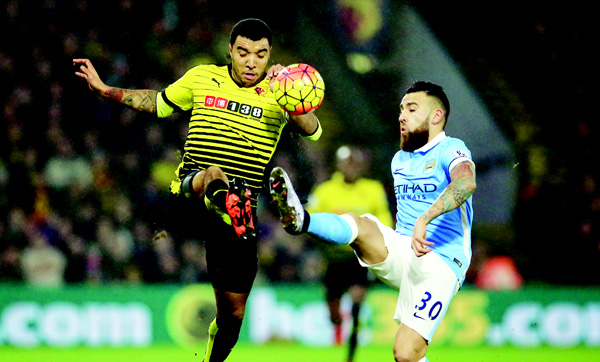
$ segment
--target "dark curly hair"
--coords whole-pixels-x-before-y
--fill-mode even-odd
[[[233,26],[230,36],[230,45],[234,44],[238,36],[241,36],[249,39],[253,41],[257,41],[266,38],[270,46],[272,46],[272,34],[271,30],[267,24],[263,21],[259,19],[255,18],[248,18],[240,21]]]

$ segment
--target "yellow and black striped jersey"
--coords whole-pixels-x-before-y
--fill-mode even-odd
[[[212,165],[220,167],[229,178],[244,178],[252,189],[254,203],[259,195],[266,167],[274,153],[282,131],[286,123],[287,113],[278,105],[266,79],[249,88],[240,87],[232,80],[228,65],[200,65],[191,69],[181,78],[166,88],[162,94],[164,101],[185,111],[191,110],[188,135],[185,143],[183,158],[176,172],[177,178],[171,186],[171,191],[178,194],[181,180],[188,174],[196,170],[203,170]]]

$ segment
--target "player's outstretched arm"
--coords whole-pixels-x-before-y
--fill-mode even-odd
[[[79,71],[74,72],[76,75],[86,80],[88,85],[91,90],[106,98],[112,99],[132,109],[156,114],[157,100],[157,96],[158,92],[153,90],[128,90],[107,86],[100,78],[92,63],[89,59],[73,59],[73,65],[78,67]]]
[[[440,215],[455,209],[464,203],[476,190],[475,171],[473,162],[465,161],[455,166],[450,174],[451,182],[427,211],[417,218],[413,232],[412,241],[412,245],[413,250],[417,256],[421,256],[432,250],[426,247],[434,244],[426,240],[426,228],[427,224]]]

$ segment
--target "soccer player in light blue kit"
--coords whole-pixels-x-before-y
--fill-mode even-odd
[[[291,234],[307,233],[317,239],[332,244],[348,244],[353,248],[360,264],[368,268],[387,285],[400,291],[394,318],[399,325],[394,341],[393,352],[395,361],[429,361],[425,357],[428,345],[448,309],[450,301],[460,288],[471,260],[472,195],[476,188],[474,164],[469,150],[462,140],[446,136],[444,130],[450,110],[448,99],[442,88],[436,84],[420,81],[413,84],[401,101],[399,121],[401,150],[393,157],[391,165],[397,203],[397,218],[395,231],[384,225],[372,215],[318,213],[310,214],[304,210],[285,171],[277,166],[270,175],[270,191],[279,211],[284,228]]]

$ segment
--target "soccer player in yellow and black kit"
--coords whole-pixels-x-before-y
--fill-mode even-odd
[[[152,90],[125,90],[104,85],[89,59],[74,59],[73,64],[79,67],[75,74],[85,79],[91,89],[104,97],[112,99],[133,109],[152,113],[162,118],[180,110],[192,112],[182,161],[176,172],[178,177],[170,184],[174,207],[176,230],[192,229],[196,237],[205,241],[207,262],[216,300],[217,315],[209,328],[209,337],[204,362],[219,362],[225,360],[237,341],[250,291],[257,272],[256,206],[266,167],[274,153],[284,126],[288,124],[301,135],[311,140],[317,140],[322,132],[319,122],[313,112],[302,115],[288,115],[276,102],[272,92],[275,77],[284,67],[278,64],[267,69],[271,54],[272,36],[270,28],[260,19],[244,19],[237,23],[231,31],[229,49],[232,62],[227,65],[200,65],[190,70],[181,78],[160,92]]]

